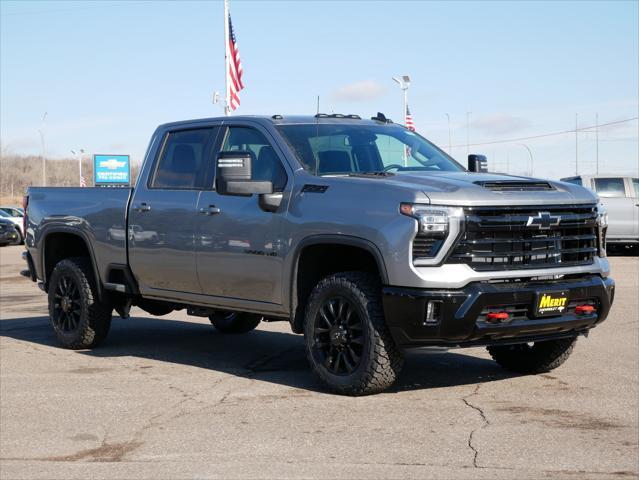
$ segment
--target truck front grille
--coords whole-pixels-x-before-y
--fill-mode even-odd
[[[446,263],[464,263],[469,265],[475,270],[508,270],[583,265],[591,264],[596,253],[596,222],[597,214],[595,205],[561,205],[559,206],[525,207],[474,207],[465,209],[465,231],[448,259]]]

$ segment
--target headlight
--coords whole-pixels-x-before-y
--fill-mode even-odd
[[[606,248],[606,237],[608,225],[608,214],[606,208],[601,204],[597,204],[597,242],[598,256],[602,258],[607,257]]]
[[[464,216],[463,208],[432,205],[401,203],[400,208],[400,213],[413,218],[417,221],[418,229],[417,235],[413,242],[413,260],[416,265],[428,265],[437,264],[455,241],[460,231],[460,226]]]

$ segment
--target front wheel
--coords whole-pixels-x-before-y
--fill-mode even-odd
[[[563,364],[568,358],[572,352],[578,337],[570,337],[568,338],[546,341],[500,346],[491,346],[487,347],[488,351],[494,360],[501,366],[506,369],[514,372],[531,374],[547,372],[556,368]]]
[[[106,336],[110,327],[113,307],[103,303],[98,298],[96,283],[89,260],[85,258],[69,258],[59,262],[52,273],[49,281],[48,302],[50,319],[58,340],[65,348],[74,349],[82,349],[94,347],[100,343]]]
[[[226,311],[219,311],[210,316],[209,319],[211,322],[219,332],[227,334],[238,334],[247,333],[253,330],[258,326],[262,319],[262,317],[254,314]]]
[[[328,276],[318,283],[311,294],[306,308],[304,332],[307,356],[313,370],[320,380],[332,390],[346,395],[365,395],[383,391],[395,383],[403,364],[403,355],[394,342],[386,325],[381,300],[381,287],[375,276],[360,272],[346,272]]]

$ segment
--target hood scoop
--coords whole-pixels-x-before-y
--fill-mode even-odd
[[[537,191],[541,191],[556,190],[549,182],[543,181],[537,181],[502,180],[498,181],[477,181],[472,183],[483,187],[492,191],[501,192]]]

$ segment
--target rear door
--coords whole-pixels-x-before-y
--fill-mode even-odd
[[[634,205],[634,235],[636,239],[639,239],[639,178],[630,178],[630,192],[632,201]]]
[[[625,177],[599,177],[593,179],[593,188],[597,193],[601,199],[601,201],[608,211],[609,224],[608,231],[608,238],[612,240],[617,239],[624,239],[631,238],[634,234],[634,226],[635,206],[633,200],[627,193]]]
[[[284,201],[276,212],[264,211],[259,205],[259,195],[245,196],[220,195],[212,189],[215,182],[211,182],[211,189],[202,192],[198,206],[197,269],[203,294],[228,298],[264,302],[278,305],[282,303],[281,286],[283,259],[281,251],[287,247],[279,232],[286,213],[287,198],[290,190],[287,186],[289,176],[280,155],[269,138],[269,133],[257,126],[230,123],[220,134],[218,142],[220,151],[239,150],[253,152],[252,175],[254,180],[272,180],[275,191],[284,192]]]
[[[146,183],[139,182],[135,190],[129,214],[128,234],[129,246],[129,261],[143,293],[152,294],[161,291],[200,293],[200,288],[196,273],[195,252],[195,238],[197,214],[196,210],[199,194],[206,183],[210,165],[212,148],[218,129],[214,127],[197,127],[168,131],[163,138],[163,142]]]

